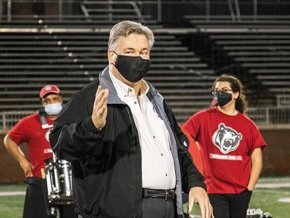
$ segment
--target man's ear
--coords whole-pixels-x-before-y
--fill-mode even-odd
[[[112,50],[108,50],[107,53],[108,62],[110,63],[115,62],[113,58],[114,56],[114,52]]]

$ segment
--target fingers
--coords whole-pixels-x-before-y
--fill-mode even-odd
[[[109,90],[107,89],[102,89],[101,86],[98,86],[94,103],[92,116],[92,120],[94,124],[95,127],[100,130],[101,129],[105,126],[106,122],[107,113],[108,109],[107,106],[107,102],[109,94]]]
[[[204,189],[197,187],[195,187],[191,189],[189,195],[189,200],[188,204],[189,208],[189,215],[193,207],[194,203],[198,203],[199,205],[201,216],[203,218],[213,218],[213,209],[211,205],[208,197],[207,194]]]
[[[28,177],[32,177],[33,175],[31,171],[24,174],[26,175],[24,176]]]
[[[190,198],[189,197],[188,206],[188,214],[190,214],[193,208],[194,202],[194,200]]]
[[[200,203],[199,204],[201,215],[202,218],[208,218],[206,215],[206,208],[204,202]]]
[[[206,198],[205,201],[204,206],[205,204],[205,217],[208,218],[214,218],[213,213],[213,209],[210,203],[208,198]]]
[[[96,96],[100,93],[101,90],[101,86],[99,85],[97,89]]]
[[[34,166],[30,163],[30,166],[32,170],[34,170]]]
[[[94,112],[98,115],[102,115],[105,111],[106,113],[107,107],[107,100],[109,95],[109,91],[106,89],[102,89],[99,85],[96,94],[96,96],[94,104]]]
[[[25,169],[24,172],[25,176],[28,177],[32,177],[33,176],[32,169],[33,168],[27,168],[29,169]]]
[[[25,176],[28,177],[34,176],[33,175],[32,170],[33,172],[34,167],[30,162],[25,159],[21,161],[20,164],[21,167],[23,171]]]

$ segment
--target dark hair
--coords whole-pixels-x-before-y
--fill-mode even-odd
[[[232,75],[226,74],[221,74],[214,82],[212,87],[214,91],[214,89],[217,82],[229,82],[230,84],[230,86],[234,93],[235,92],[239,92],[239,95],[236,101],[235,107],[236,109],[237,110],[242,113],[246,113],[248,109],[248,105],[245,94],[244,93],[244,89],[243,85],[240,80],[236,77]]]

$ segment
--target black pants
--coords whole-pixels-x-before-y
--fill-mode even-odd
[[[27,186],[24,207],[23,214],[23,218],[56,218],[56,209],[59,209],[60,214],[60,218],[77,218],[77,215],[74,210],[74,206],[73,204],[67,205],[59,205],[57,206],[49,204],[48,201],[46,189],[46,181],[40,178],[31,178],[27,179]]]
[[[150,198],[144,198],[142,201],[142,218],[176,218],[177,216],[175,213],[175,204],[173,200],[169,200],[165,201],[164,199]],[[78,218],[84,218],[80,214]]]
[[[173,200],[167,200],[155,198],[143,198],[142,205],[142,218],[174,218],[176,217],[175,212],[175,205]]]
[[[209,194],[209,198],[211,203],[213,207],[214,217],[217,218],[245,218],[246,216],[247,209],[249,204],[252,192],[250,191],[245,191],[240,194]]]

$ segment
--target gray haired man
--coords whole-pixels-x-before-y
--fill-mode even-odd
[[[77,209],[80,217],[87,218],[134,218],[163,218],[183,217],[182,204],[182,191],[189,193],[189,205],[191,209],[194,203],[199,204],[203,218],[208,218],[212,216],[212,208],[209,202],[202,176],[193,164],[186,150],[182,145],[185,138],[181,132],[173,114],[161,95],[149,82],[144,79],[150,68],[150,52],[154,42],[154,35],[150,29],[138,23],[130,21],[124,21],[117,24],[111,29],[107,53],[109,65],[99,74],[99,78],[86,86],[80,91],[73,95],[55,124],[54,129],[50,135],[51,143],[55,146],[60,158],[66,159],[72,162],[74,171],[74,185]]]

